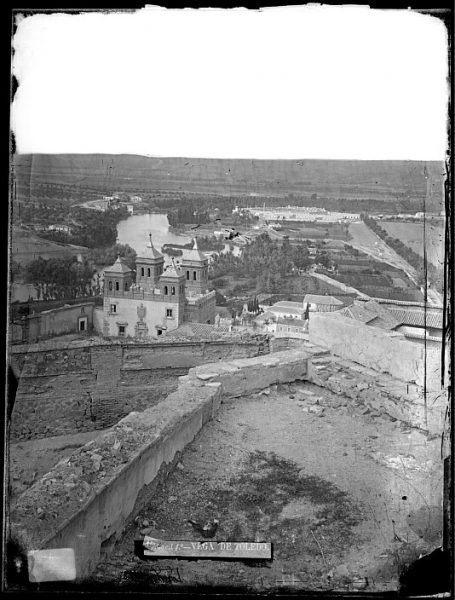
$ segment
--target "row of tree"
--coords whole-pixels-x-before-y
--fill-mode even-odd
[[[391,236],[379,225],[377,221],[371,218],[366,215],[362,215],[363,220],[367,226],[390,246],[399,255],[410,265],[417,271],[418,276],[417,280],[420,285],[424,285],[428,282],[435,286],[438,291],[442,293],[443,289],[443,274],[431,263],[427,262],[425,265],[422,257],[399,239]]]

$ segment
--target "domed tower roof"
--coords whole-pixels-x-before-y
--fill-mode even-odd
[[[104,271],[105,273],[116,274],[128,274],[133,272],[133,268],[132,270],[128,265],[126,265],[123,261],[119,254],[114,264],[110,267],[106,268]]]
[[[159,252],[154,246],[152,242],[152,235],[153,234],[149,233],[149,242],[144,249],[144,250],[139,253],[136,260],[148,259],[157,260],[164,260],[164,255]]]
[[[183,260],[182,262],[201,262],[205,263],[208,262],[208,257],[198,249],[197,239],[195,236],[194,242],[193,249],[184,251]]]

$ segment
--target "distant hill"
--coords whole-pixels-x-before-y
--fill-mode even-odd
[[[314,193],[327,197],[395,199],[406,197],[412,200],[419,200],[425,196],[426,186],[424,171],[425,164],[431,183],[431,195],[437,205],[441,196],[443,163],[435,162],[399,161],[293,160],[275,160],[164,158],[129,155],[109,155],[105,154],[87,155],[73,154],[51,155],[37,154],[33,155],[15,155],[14,162],[17,186],[31,191],[35,185],[50,184],[69,185],[98,190],[105,193],[117,191],[135,192],[168,191],[181,191],[201,193],[280,195],[310,195]]]

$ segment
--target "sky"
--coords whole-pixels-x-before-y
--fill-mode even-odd
[[[13,73],[20,83],[11,108],[11,123],[18,153],[98,153],[219,158],[293,159],[300,158],[395,160],[444,160],[447,148],[447,104],[448,100],[447,33],[441,20],[407,10],[380,10],[359,6],[292,6],[253,10],[191,9],[169,10],[155,6],[129,13],[43,14],[17,15],[17,28],[13,41]]]

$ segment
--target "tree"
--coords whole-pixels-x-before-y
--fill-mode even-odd
[[[135,250],[127,244],[120,244],[118,243],[108,248],[96,248],[91,251],[89,255],[91,261],[96,264],[101,265],[106,265],[111,266],[119,256],[123,257],[124,261],[131,269],[135,269],[135,263],[137,255]]]
[[[92,278],[95,271],[91,266],[86,259],[80,264],[75,257],[67,258],[45,260],[40,258],[28,264],[25,271],[25,278],[27,282],[32,283],[37,291],[38,299],[51,300],[73,298],[90,295],[92,292]]]

